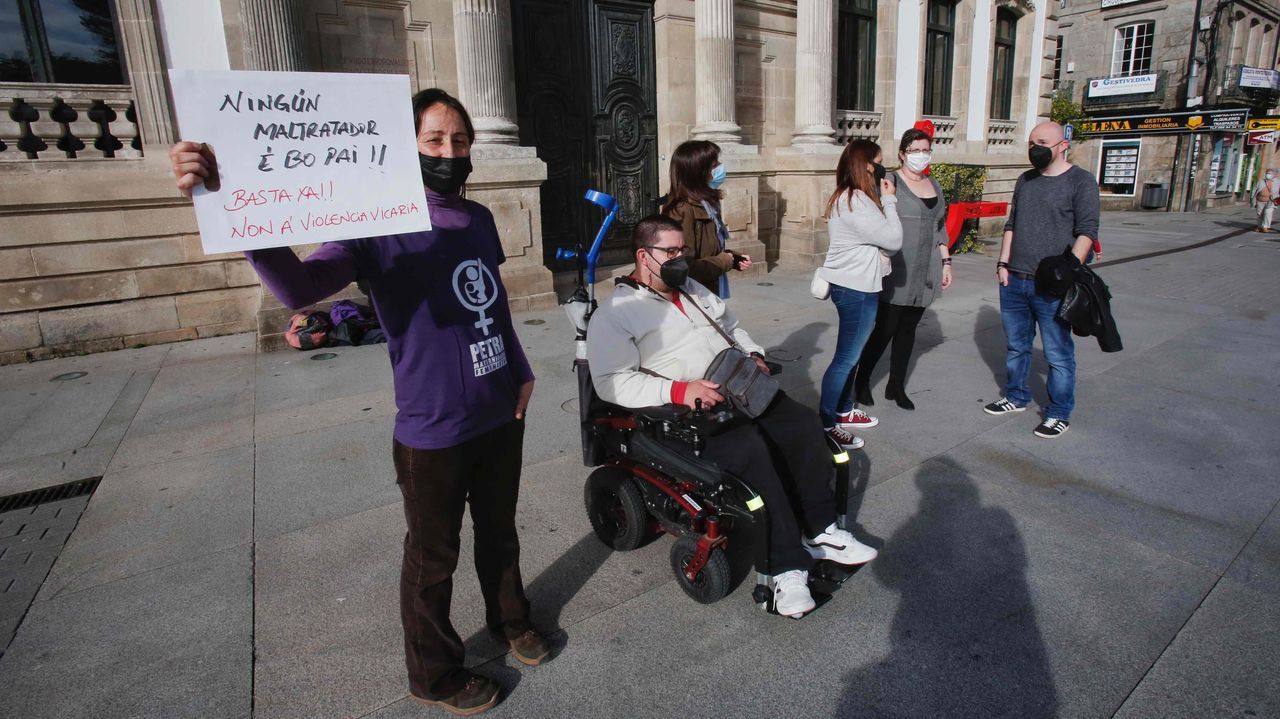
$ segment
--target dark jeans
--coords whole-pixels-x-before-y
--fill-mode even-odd
[[[878,292],[867,293],[832,284],[830,297],[838,312],[839,328],[836,346],[831,363],[824,374],[821,386],[819,413],[825,427],[836,426],[836,415],[853,410],[853,397],[854,371],[874,325],[878,306]]]
[[[519,569],[519,547],[515,519],[521,469],[524,422],[516,420],[454,447],[436,450],[418,450],[393,441],[393,456],[398,482],[402,492],[407,525],[400,584],[402,624],[404,628],[406,660],[411,691],[418,697],[444,699],[460,691],[469,677],[463,669],[464,645],[449,620],[453,574],[458,561],[463,513],[468,502],[473,522],[475,566],[486,605],[486,620],[489,628],[512,638],[528,628],[529,609]]]
[[[824,438],[822,426],[814,411],[780,392],[770,408],[753,422],[747,422],[707,439],[704,456],[714,461],[724,470],[746,481],[764,500],[769,519],[771,573],[776,574],[789,570],[810,568],[813,560],[801,543],[801,530],[811,537],[820,533],[835,521],[835,501],[831,486],[834,479],[832,456]]]
[[[1034,279],[1010,273],[1008,285],[999,287],[1001,315],[1007,341],[1007,381],[1005,395],[1014,405],[1027,406],[1032,400],[1028,380],[1033,342],[1038,326],[1049,371],[1047,386],[1050,402],[1044,418],[1069,421],[1075,404],[1074,396],[1076,369],[1073,338],[1070,326],[1055,316],[1062,299],[1038,292]]]
[[[886,348],[892,343],[888,380],[888,388],[904,389],[908,365],[913,350],[917,326],[926,308],[891,304],[881,302],[877,312],[875,326],[859,360],[855,385],[859,387],[869,387],[872,371]]]

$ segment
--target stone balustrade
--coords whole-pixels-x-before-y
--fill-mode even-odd
[[[0,83],[0,163],[39,160],[90,158],[138,158],[143,154],[133,95],[131,88],[96,85],[45,85],[25,83]]]
[[[933,123],[935,132],[933,142],[934,145],[942,145],[944,146],[953,144],[957,138],[956,130],[957,122],[957,118],[953,117],[933,116],[924,116],[924,119],[930,120]]]
[[[987,145],[993,148],[1005,148],[1014,146],[1018,143],[1017,131],[1018,125],[1016,121],[993,119],[989,119],[987,130]]]
[[[868,139],[874,141],[879,141],[882,118],[882,113],[847,110],[836,110],[836,143],[843,145],[855,139]]]

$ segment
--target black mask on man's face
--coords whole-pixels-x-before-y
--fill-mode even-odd
[[[1037,171],[1042,171],[1048,167],[1053,161],[1054,155],[1052,147],[1041,145],[1032,145],[1028,150],[1029,161]]]
[[[442,194],[453,194],[459,192],[472,171],[472,164],[468,156],[450,158],[429,156],[419,153],[420,167],[422,179],[425,186],[435,192]]]
[[[689,270],[687,259],[683,256],[678,256],[660,264],[659,271],[659,277],[668,288],[673,290],[682,287],[688,278]],[[657,257],[650,251],[646,249],[646,253],[656,261]]]

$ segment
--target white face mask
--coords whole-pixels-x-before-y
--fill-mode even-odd
[[[919,173],[929,166],[931,161],[931,157],[929,153],[917,153],[906,155],[906,166],[914,172]]]
[[[1264,176],[1264,180],[1269,181],[1273,179],[1273,175],[1270,173],[1266,173]]]

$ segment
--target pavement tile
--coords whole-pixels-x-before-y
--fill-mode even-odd
[[[1116,713],[1116,719],[1157,719],[1205,717],[1280,717],[1280,673],[1276,669],[1276,648],[1280,643],[1280,606],[1274,594],[1257,592],[1232,580],[1222,580]]]
[[[39,599],[43,601],[251,542],[253,510],[253,448],[241,447],[160,464],[147,465],[108,474],[99,485],[76,530],[41,589]]]
[[[1231,565],[1227,572],[1229,578],[1254,590],[1280,596],[1280,504],[1273,507],[1268,517]]]
[[[60,452],[82,447],[88,444],[132,377],[132,372],[102,373],[96,372],[81,378],[58,383],[53,394],[43,397],[39,407],[27,414],[20,427],[14,430],[0,447],[0,463]]]
[[[251,610],[251,556],[244,546],[33,605],[0,662],[0,716],[58,719],[120,717],[171,719],[250,716]]]

